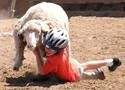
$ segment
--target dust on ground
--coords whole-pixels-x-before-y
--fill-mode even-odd
[[[125,30],[125,19],[123,16],[122,18],[118,17],[117,18],[111,17],[98,17],[92,16],[88,17],[80,16],[74,16],[70,18],[70,33],[71,41],[72,53],[72,57],[76,58],[80,63],[85,62],[91,60],[98,60],[107,58],[118,57],[122,59],[123,64],[114,72],[109,72],[106,67],[103,68],[105,73],[106,79],[104,80],[81,80],[78,82],[72,83],[68,82],[63,84],[58,82],[50,81],[33,82],[32,80],[33,74],[36,70],[36,64],[35,57],[32,53],[32,52],[26,49],[25,51],[25,55],[26,59],[24,60],[23,65],[18,72],[12,70],[12,67],[14,63],[13,59],[15,55],[15,50],[13,37],[9,36],[4,37],[0,37],[0,61],[1,59],[0,66],[0,90],[124,90],[125,82]],[[0,20],[0,32],[10,32],[12,31],[12,27],[17,21],[17,19],[7,19],[3,20]]]

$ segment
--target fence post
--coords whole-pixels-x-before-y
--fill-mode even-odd
[[[13,19],[15,12],[15,8],[16,0],[12,0],[11,5],[11,16]]]

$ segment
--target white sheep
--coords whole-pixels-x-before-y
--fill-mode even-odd
[[[48,24],[52,24],[54,27],[63,29],[69,31],[69,27],[68,18],[67,14],[65,12],[62,7],[56,4],[52,3],[43,2],[38,4],[34,6],[30,7],[23,17],[20,18],[14,28],[14,34],[13,32],[15,43],[16,51],[15,60],[14,58],[15,62],[13,69],[17,71],[22,64],[22,60],[24,59],[24,49],[26,45],[35,53],[37,59],[38,59],[36,51],[34,51],[36,47],[39,48],[35,50],[37,50],[42,47],[38,47],[36,46],[40,44],[39,43],[40,37],[42,37],[42,33],[46,33],[50,28],[52,26]]]

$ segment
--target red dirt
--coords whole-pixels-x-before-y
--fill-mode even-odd
[[[72,49],[73,57],[78,59],[79,62],[85,62],[91,60],[96,60],[108,58],[117,57],[121,58],[123,63],[116,71],[111,73],[107,69],[107,67],[104,67],[104,71],[106,76],[106,80],[82,80],[78,82],[72,83],[68,82],[63,84],[57,82],[51,81],[33,82],[32,80],[33,74],[36,70],[36,63],[35,58],[31,51],[30,51],[26,49],[25,51],[25,55],[26,59],[24,60],[23,65],[18,72],[12,71],[12,67],[14,63],[13,59],[15,55],[15,51],[13,37],[9,36],[4,37],[0,37],[0,61],[1,59],[0,66],[0,90],[124,90],[125,82],[125,68],[124,64],[125,56],[125,30],[124,32],[125,26],[125,18],[101,17],[89,17],[75,16],[70,18],[70,28],[71,45]],[[0,32],[5,32],[7,31],[11,32],[13,24],[16,23],[17,19],[7,19],[5,20],[0,20]]]

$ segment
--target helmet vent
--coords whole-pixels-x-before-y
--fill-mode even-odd
[[[63,36],[65,34],[63,33],[60,35]]]
[[[62,31],[60,30],[56,31],[58,32]]]
[[[52,43],[53,43],[54,40],[53,39],[49,42]]]
[[[52,33],[48,39],[49,40],[52,38],[53,34]]]
[[[57,42],[54,43],[55,46],[60,40],[59,39],[55,41]]]
[[[52,31],[52,30],[48,33],[50,34]]]
[[[64,40],[60,42],[59,45],[63,44],[65,41],[66,40]]]

